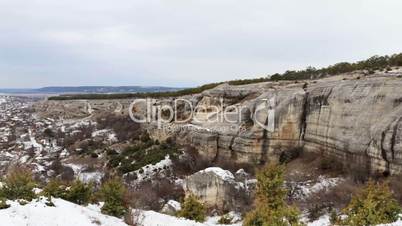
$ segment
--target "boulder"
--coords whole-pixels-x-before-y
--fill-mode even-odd
[[[183,185],[185,191],[187,195],[192,194],[196,196],[209,208],[217,208],[221,210],[232,209],[238,209],[247,202],[249,201],[249,193],[246,189],[246,186],[241,182],[236,182],[234,175],[229,171],[216,167],[211,167],[204,170],[198,172],[186,178]]]
[[[168,215],[175,216],[177,212],[181,210],[181,204],[178,202],[173,200],[169,200],[163,207],[161,211],[161,213],[167,214]]]

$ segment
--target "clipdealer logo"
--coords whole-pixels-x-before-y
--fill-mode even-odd
[[[220,123],[235,124],[239,124],[251,119],[255,125],[260,127],[269,132],[275,132],[275,109],[277,104],[275,96],[269,98],[259,99],[251,106],[238,104],[236,105],[225,105],[223,97],[215,104],[210,104],[206,105],[200,104],[194,106],[193,102],[187,99],[178,98],[171,102],[162,103],[150,98],[133,100],[128,109],[130,118],[137,123],[157,123],[158,128],[162,128],[163,125],[169,123],[193,123],[197,124],[208,123],[216,124]]]

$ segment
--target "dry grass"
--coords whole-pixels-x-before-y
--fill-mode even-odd
[[[182,187],[177,185],[173,182],[165,178],[157,178],[153,181],[146,181],[134,188],[130,188],[125,199],[129,206],[135,207],[137,209],[160,211],[163,206],[167,200],[182,200],[184,197],[184,191]]]

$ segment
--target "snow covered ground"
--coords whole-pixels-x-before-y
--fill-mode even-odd
[[[86,207],[80,206],[61,199],[52,199],[52,200],[56,207],[50,207],[46,205],[46,200],[42,198],[38,201],[33,201],[25,205],[21,205],[17,202],[11,201],[6,202],[11,205],[9,208],[0,210],[0,225],[9,226],[89,226],[129,226],[121,219],[105,215],[100,213],[100,207],[96,205],[90,205]],[[220,217],[209,217],[205,223],[199,223],[189,220],[181,219],[152,211],[142,211],[138,217],[142,226],[221,226],[217,223]],[[316,221],[306,224],[309,226],[328,226],[330,225],[328,216],[324,216]],[[392,224],[382,225],[380,226],[402,226],[402,221],[399,221]],[[241,222],[240,222],[228,226],[241,226]]]
[[[208,218],[206,222],[204,223],[198,223],[190,220],[182,219],[178,219],[178,218],[162,214],[152,211],[144,211],[141,218],[143,226],[216,226],[220,224],[216,224],[220,217],[216,217]],[[238,224],[227,225],[230,226],[239,226],[243,225],[240,223],[236,223]]]
[[[23,206],[22,206],[17,202],[7,202],[12,206],[7,209],[0,210],[0,225],[9,226],[73,226],[71,225],[80,226],[128,226],[120,219],[100,214],[96,209],[92,209],[88,207],[84,207],[59,199],[52,199],[56,207],[50,207],[45,204],[47,200],[34,201]]]
[[[11,205],[8,209],[4,209],[0,210],[0,225],[9,226],[84,226],[128,226],[121,219],[101,214],[99,206],[91,205],[87,207],[80,206],[61,199],[52,199],[52,200],[56,207],[50,207],[45,204],[47,200],[41,199],[38,201],[33,201],[25,205],[21,205],[17,202],[11,201],[6,202]],[[144,211],[140,213],[139,218],[143,226],[217,226],[218,217],[209,218],[205,223],[199,223],[189,220],[182,219],[150,211]],[[241,222],[233,225],[231,226],[241,226]]]

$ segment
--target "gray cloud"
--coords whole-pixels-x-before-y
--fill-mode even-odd
[[[249,1],[231,0],[124,0],[117,1],[97,0],[80,1],[76,0],[34,0],[30,1],[14,0],[0,0],[0,87],[36,87],[52,85],[153,85],[190,86],[209,82],[261,76],[290,69],[299,69],[310,65],[318,67],[345,60],[352,61],[378,54],[388,54],[401,52],[402,29],[401,0],[336,0],[316,0],[294,1],[253,0]]]

